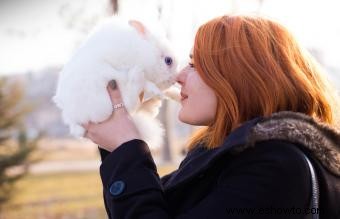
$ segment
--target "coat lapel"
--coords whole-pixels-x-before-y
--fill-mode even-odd
[[[241,126],[235,130],[229,135],[221,146],[210,150],[202,148],[196,148],[193,152],[188,154],[186,158],[183,162],[179,169],[178,169],[171,174],[171,176],[164,185],[164,189],[168,191],[181,185],[184,184],[200,174],[210,167],[211,164],[222,156],[226,154],[232,148],[239,145],[243,145],[247,142],[247,137],[252,128],[257,123],[263,118],[259,117],[244,123],[242,126]]]

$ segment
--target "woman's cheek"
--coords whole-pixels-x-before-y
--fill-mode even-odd
[[[183,108],[183,112],[182,116],[184,121],[189,124],[193,125],[197,125],[197,123],[200,119],[200,111],[199,106],[196,101],[192,98],[189,97],[188,99],[184,100]]]
[[[182,101],[182,107],[180,109],[178,117],[180,121],[184,122],[185,123],[191,124],[192,117],[194,117],[193,112],[194,114],[194,110],[192,106],[191,104],[190,106],[190,100],[188,99],[186,99]]]

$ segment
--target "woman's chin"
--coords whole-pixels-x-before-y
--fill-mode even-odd
[[[207,126],[211,123],[207,120],[197,119],[200,117],[194,117],[192,113],[188,113],[188,114],[181,110],[184,110],[182,109],[181,109],[178,114],[178,119],[183,123],[195,126]]]
[[[183,113],[181,113],[181,110],[178,115],[178,119],[182,122],[190,125],[197,125],[195,121],[191,118],[188,116],[187,116]]]
[[[178,118],[181,122],[185,123],[190,124],[190,120],[189,122],[187,115],[186,117],[185,112],[183,112],[183,108],[181,109],[180,110],[178,114]]]
[[[183,122],[182,109],[180,109],[179,113],[178,111],[178,116],[177,116],[179,121]]]

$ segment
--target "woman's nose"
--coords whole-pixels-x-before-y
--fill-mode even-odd
[[[181,85],[183,85],[185,80],[185,68],[184,68],[176,75],[175,80],[175,81]]]

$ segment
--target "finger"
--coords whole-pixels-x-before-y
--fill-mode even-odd
[[[99,123],[95,123],[91,121],[90,121],[85,124],[80,125],[83,127],[84,127],[85,131],[83,136],[85,137],[83,138],[91,139],[89,140],[94,141],[94,135],[95,137],[94,133],[95,133]]]
[[[81,125],[85,130],[89,130],[94,124],[97,124],[90,121],[84,124],[81,124]]]
[[[120,103],[122,98],[121,97],[117,82],[115,80],[111,80],[108,85],[107,88],[107,89],[109,93],[112,104],[115,104]]]
[[[81,126],[85,129],[84,132],[83,137],[92,140],[92,136],[90,135],[92,131],[96,128],[96,123],[94,123],[90,121],[84,124],[81,124]]]
[[[111,80],[108,85],[107,88],[109,95],[111,100],[112,106],[117,105],[119,106],[119,104],[123,103],[123,102],[120,91],[118,87],[118,85],[116,81],[115,80]],[[125,111],[125,107],[119,107],[121,108],[113,109],[115,111]]]
[[[92,141],[93,143],[94,139],[93,141],[93,135],[92,137],[91,133],[86,130],[84,134],[84,138],[86,138]]]

